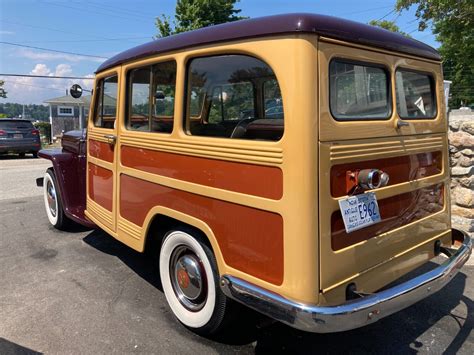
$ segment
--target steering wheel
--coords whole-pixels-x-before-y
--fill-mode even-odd
[[[253,119],[244,119],[240,121],[239,122],[234,128],[230,136],[230,138],[241,138],[245,135],[246,131],[246,128],[251,121],[253,121]]]

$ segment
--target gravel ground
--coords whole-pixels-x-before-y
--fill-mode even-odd
[[[150,353],[209,354],[289,353],[293,354],[322,353],[423,353],[474,354],[474,266],[466,266],[446,288],[416,305],[367,327],[347,332],[325,335],[305,333],[277,323],[268,325],[247,323],[242,318],[233,325],[233,331],[225,338],[210,340],[195,335],[180,325],[171,314],[161,291],[156,270],[149,259],[125,246],[103,232],[78,229],[68,233],[55,230],[48,225],[41,196],[41,189],[35,186],[35,178],[41,176],[49,163],[36,159],[6,159],[0,157],[0,278],[0,354],[22,354],[29,353],[70,354]]]

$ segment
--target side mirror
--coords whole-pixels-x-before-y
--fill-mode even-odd
[[[159,100],[163,100],[165,99],[165,95],[163,91],[156,91],[155,95],[155,99]]]
[[[74,84],[70,89],[70,93],[73,98],[80,98],[82,96],[83,90],[81,86],[77,84]]]

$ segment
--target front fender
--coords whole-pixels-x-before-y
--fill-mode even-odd
[[[63,208],[67,217],[82,225],[92,228],[97,227],[89,220],[88,220],[84,213],[86,206],[86,156],[72,153],[60,148],[40,150],[37,156],[51,161],[53,166],[58,187],[62,198]]]

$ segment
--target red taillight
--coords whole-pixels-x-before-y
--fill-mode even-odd
[[[6,131],[2,130],[0,130],[0,136],[5,135],[6,135]]]
[[[35,129],[30,132],[34,135],[39,135],[39,130]]]

